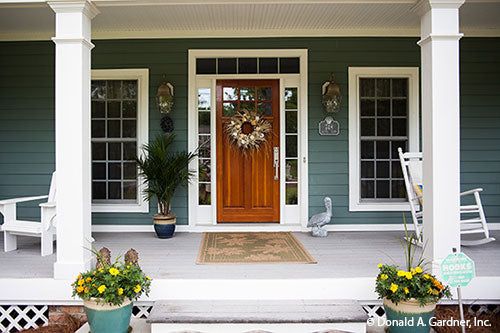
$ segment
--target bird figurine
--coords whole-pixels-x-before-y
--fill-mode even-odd
[[[328,237],[328,231],[322,228],[322,227],[330,222],[332,215],[332,200],[328,197],[324,197],[324,201],[326,212],[320,213],[312,216],[308,222],[307,227],[312,227],[312,236],[317,237]]]

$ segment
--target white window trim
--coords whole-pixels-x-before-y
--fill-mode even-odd
[[[113,79],[128,80],[138,80],[138,105],[137,128],[137,152],[138,156],[142,156],[142,146],[148,142],[149,116],[149,105],[148,101],[149,91],[149,69],[107,69],[103,70],[91,70],[91,80],[109,80]],[[143,192],[145,185],[142,177],[138,176],[137,196],[138,200],[138,204],[100,204],[92,203],[92,212],[140,212],[145,213],[149,212],[149,203],[144,199]]]
[[[409,211],[410,209],[408,202],[361,202],[360,197],[360,165],[359,156],[360,150],[360,140],[359,93],[359,79],[365,77],[401,77],[409,79],[409,140],[408,145],[410,151],[419,151],[419,67],[349,67],[348,73],[349,77],[348,83],[349,85],[349,171],[349,211]]]
[[[280,99],[284,101],[284,87],[297,87],[299,92],[299,123],[299,180],[299,205],[285,205],[284,167],[280,167],[280,225],[301,225],[305,227],[308,221],[308,142],[308,100],[308,66],[308,49],[195,49],[188,52],[188,149],[191,151],[197,148],[198,120],[196,105],[197,88],[210,87],[215,91],[216,79],[280,79]],[[196,75],[196,58],[208,58],[225,57],[300,57],[300,74],[210,74]],[[194,181],[189,184],[188,191],[189,228],[193,229],[202,225],[216,226],[217,204],[216,171],[211,178],[212,185],[211,189],[212,200],[210,205],[202,206],[198,205],[198,182]],[[212,142],[212,168],[217,165],[215,138]],[[280,126],[284,126],[285,114],[284,103],[280,103]],[[215,136],[215,112],[212,112],[211,125],[211,134]],[[280,166],[284,165],[285,155],[285,150],[280,148]],[[284,148],[284,130],[280,135],[280,146]],[[190,167],[197,170],[197,161],[193,161]],[[215,108],[215,93],[212,94],[212,104]],[[240,227],[242,231],[249,229],[245,226]]]

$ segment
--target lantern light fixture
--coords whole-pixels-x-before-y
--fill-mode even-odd
[[[340,91],[339,85],[333,81],[334,75],[332,72],[330,75],[330,80],[324,83],[322,87],[322,103],[325,107],[328,113],[334,112],[338,112],[340,109],[341,101],[342,97]]]
[[[174,91],[173,87],[170,83],[166,81],[166,76],[167,75],[163,74],[163,80],[161,84],[158,89],[156,98],[158,106],[160,112],[165,114],[169,113],[172,109],[174,102]]]

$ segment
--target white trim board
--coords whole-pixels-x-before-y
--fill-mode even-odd
[[[153,279],[149,297],[142,296],[139,301],[150,301],[160,299],[195,300],[233,300],[237,299],[260,300],[338,299],[350,299],[366,301],[379,299],[374,291],[375,277],[360,277],[358,278],[287,279]],[[58,280],[49,278],[29,279],[10,278],[8,279],[0,279],[1,286],[7,286],[0,295],[0,304],[21,304],[41,302],[45,303],[73,302],[77,299],[71,298],[71,286],[72,280]],[[500,277],[496,276],[492,277],[482,276],[474,278],[467,287],[462,290],[464,300],[479,300],[486,302],[500,302]],[[311,286],[319,286],[312,289]],[[455,294],[455,290],[451,291]]]

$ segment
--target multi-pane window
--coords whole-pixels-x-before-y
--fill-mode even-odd
[[[298,205],[298,124],[298,97],[297,88],[285,88],[285,155],[286,159],[285,170],[285,191],[286,197],[284,202],[288,205]]]
[[[400,201],[405,200],[405,188],[397,149],[401,147],[404,151],[408,151],[409,135],[409,78],[401,78],[379,77],[375,78],[359,78],[359,101],[360,131],[359,135],[360,143],[359,155],[360,167],[360,200],[386,200]]]
[[[200,88],[198,91],[198,139],[199,148],[198,169],[199,191],[199,197],[198,201],[199,205],[211,205],[211,109],[211,88]]]
[[[138,189],[137,166],[134,160],[137,154],[138,139],[137,135],[138,109],[138,80],[92,80],[91,87],[91,120],[92,162],[92,202],[109,204],[116,203],[138,203]]]
[[[300,73],[300,57],[254,57],[250,58],[244,57],[235,57],[227,58],[200,58],[196,59],[196,74],[296,74]]]

